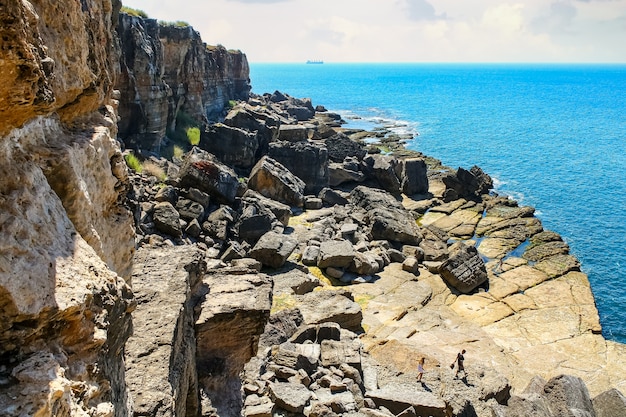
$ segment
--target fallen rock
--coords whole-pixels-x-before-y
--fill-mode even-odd
[[[253,167],[250,176],[248,183],[248,187],[258,192],[264,196],[292,206],[302,207],[304,202],[304,197],[305,183],[297,177],[281,164],[271,158],[265,156]]]
[[[593,398],[592,402],[596,417],[626,416],[626,398],[618,389],[611,389]]]
[[[429,392],[415,390],[403,385],[389,385],[377,390],[366,392],[366,396],[374,401],[378,407],[384,407],[395,414],[401,413],[408,408],[412,406],[418,415],[426,415],[436,417],[446,417],[446,403],[440,398]]]
[[[343,268],[348,267],[354,258],[355,254],[352,244],[346,240],[333,240],[329,241],[321,242],[317,266],[320,268],[329,268],[327,267]]]
[[[592,402],[585,384],[580,378],[567,375],[563,375],[550,379],[544,388],[544,395],[547,400],[548,406],[553,415],[558,416],[563,416],[592,417],[596,415],[594,411]]]
[[[287,411],[295,413],[302,413],[306,405],[308,404],[312,394],[306,387],[300,384],[296,384],[280,382],[269,383],[270,394],[276,405]]]
[[[466,294],[471,292],[479,286],[486,282],[488,278],[485,265],[476,248],[460,241],[453,244],[449,249],[449,257],[440,267],[440,274],[448,283],[462,293]]]
[[[206,266],[201,250],[191,247],[178,246],[160,248],[146,247],[140,248],[135,255],[132,279],[134,291],[139,303],[133,314],[133,333],[125,347],[126,381],[132,397],[135,414],[154,415],[166,411],[172,415],[190,415],[199,413],[199,404],[197,396],[198,384],[196,369],[194,322],[194,312],[191,300],[203,276]]]
[[[196,188],[213,196],[220,202],[230,204],[234,202],[236,196],[242,195],[245,190],[245,185],[240,182],[238,176],[232,169],[218,161],[213,155],[198,148],[194,147],[186,156],[183,164],[179,173],[179,187]]]
[[[350,298],[349,294],[336,291],[314,291],[297,298],[301,301],[298,305],[306,324],[319,324],[329,322],[333,322],[339,324],[342,328],[357,332],[361,330],[362,312],[360,306]]]
[[[369,224],[370,231],[371,235],[374,240],[386,240],[395,241],[408,244],[417,245],[421,242],[423,236],[415,220],[409,212],[405,210],[401,203],[388,193],[363,186],[358,186],[350,193],[350,199],[355,206],[363,208],[367,212],[364,220]]]
[[[311,194],[316,194],[329,184],[328,157],[328,152],[325,146],[321,143],[305,141],[305,142],[282,142],[272,142],[269,146],[268,157],[273,159],[282,165],[294,175],[305,183],[304,192]]]
[[[153,212],[153,220],[156,228],[163,233],[176,237],[180,237],[182,235],[182,231],[180,223],[180,216],[178,212],[171,203],[167,202],[160,202],[155,205]]]
[[[201,133],[200,147],[205,150],[212,153],[227,165],[243,168],[250,168],[255,164],[257,151],[259,147],[259,142],[256,131],[253,133],[249,131],[219,123],[209,125],[209,127]]]
[[[285,235],[270,231],[265,234],[259,239],[250,252],[249,256],[261,262],[262,264],[271,268],[279,268],[284,265],[287,259],[295,249],[297,245],[297,242]]]

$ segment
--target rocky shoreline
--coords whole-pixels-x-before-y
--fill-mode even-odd
[[[403,138],[384,130],[370,132],[342,129],[341,116],[282,92],[251,96],[247,60],[241,52],[205,45],[194,29],[121,13],[118,0],[54,1],[29,0],[0,6],[0,118],[0,336],[0,414],[8,416],[249,416],[486,416],[626,416],[626,346],[603,339],[589,282],[558,233],[544,230],[533,209],[492,193],[491,179],[479,167],[450,169],[434,159],[402,148]],[[465,371],[457,379],[449,364],[465,348]],[[424,377],[418,382],[418,358],[424,358]]]
[[[512,416],[526,414],[553,416],[566,409],[602,415],[603,398],[624,398],[614,389],[625,383],[619,372],[611,372],[611,366],[623,366],[623,346],[604,341],[589,283],[557,232],[544,231],[532,208],[493,194],[491,179],[479,168],[453,170],[418,153],[405,151],[397,137],[381,143],[395,143],[396,151],[383,156],[369,138],[382,132],[343,131],[339,117],[304,100],[276,92],[241,102],[229,111],[219,129],[237,129],[236,146],[223,153],[232,161],[246,161],[245,155],[259,140],[245,128],[253,124],[258,133],[266,121],[275,126],[265,155],[234,170],[206,151],[194,149],[177,163],[152,158],[164,171],[178,175],[164,184],[135,175],[136,195],[141,195],[138,244],[146,248],[192,245],[204,252],[210,269],[225,279],[228,274],[264,276],[273,283],[271,302],[256,315],[269,320],[260,336],[257,355],[250,360],[239,357],[237,369],[229,371],[230,384],[209,382],[214,376],[201,378],[200,387],[243,385],[241,400],[218,390],[208,395],[204,410],[213,408],[216,415],[237,414],[240,406],[244,416],[295,414],[316,415],[447,415]],[[467,376],[457,380],[446,366],[460,349],[467,349]],[[426,357],[424,383],[416,383],[418,357]],[[258,296],[243,290],[249,298],[243,305],[259,305]]]

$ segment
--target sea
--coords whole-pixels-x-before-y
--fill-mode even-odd
[[[523,205],[533,206],[545,229],[558,232],[570,246],[571,252],[582,262],[582,270],[589,276],[605,338],[626,344],[626,65],[564,64],[470,64],[326,63],[322,65],[250,63],[252,93],[261,94],[277,90],[299,98],[310,97],[314,105],[321,105],[342,115],[348,127],[373,129],[384,126],[398,133],[411,135],[405,146],[441,160],[446,166],[467,168],[478,165],[494,179],[496,192],[513,198]]]

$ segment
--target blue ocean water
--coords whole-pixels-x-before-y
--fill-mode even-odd
[[[573,254],[581,260],[583,271],[588,274],[599,311],[604,337],[626,344],[626,226],[626,65],[565,65],[433,64],[257,64],[251,63],[252,92],[260,94],[277,90],[295,97],[310,97],[315,105],[320,104],[349,118],[349,126],[370,129],[382,124],[392,125],[398,132],[416,134],[407,147],[437,158],[450,167],[478,165],[495,179],[497,192],[511,196],[522,204],[534,206],[546,229],[558,232],[570,246]]]

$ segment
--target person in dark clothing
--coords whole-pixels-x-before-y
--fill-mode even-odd
[[[451,369],[453,369],[456,363],[457,367],[455,375],[455,379],[457,377],[460,371],[463,371],[464,377],[466,376],[466,372],[464,368],[464,355],[466,352],[465,348],[462,351],[458,353],[456,358],[452,364],[450,366]]]

